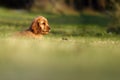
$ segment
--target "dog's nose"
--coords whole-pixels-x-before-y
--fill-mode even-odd
[[[49,29],[50,30],[51,30],[50,26]]]
[[[52,30],[51,29],[48,25],[48,30]]]

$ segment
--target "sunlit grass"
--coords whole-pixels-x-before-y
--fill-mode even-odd
[[[63,40],[60,38],[48,38],[50,37],[39,40],[31,39],[26,39],[8,38],[0,39],[0,49],[0,63],[1,67],[0,68],[1,72],[0,73],[2,77],[0,78],[6,79],[5,75],[6,77],[7,75],[7,79],[12,79],[14,80],[22,78],[23,79],[27,79],[32,80],[37,78],[40,79],[47,79],[45,80],[52,79],[65,79],[74,80],[74,78],[78,79],[85,78],[84,76],[90,76],[85,79],[88,79],[89,77],[94,79],[94,78],[98,79],[98,78],[102,79],[106,79],[107,78],[113,80],[110,78],[115,78],[113,79],[119,78],[118,74],[120,65],[119,63],[120,59],[120,52],[119,48],[120,46],[120,42],[119,40],[115,40],[94,38],[81,38],[83,37],[77,38],[68,38],[68,40]]]
[[[0,80],[84,80],[82,79],[91,80],[119,80],[120,65],[119,60],[120,62],[120,40],[119,36],[109,35],[108,36],[104,29],[105,21],[102,25],[103,20],[102,22],[98,20],[99,25],[97,24],[97,20],[94,24],[94,21],[96,18],[101,20],[104,19],[100,17],[96,17],[92,20],[91,16],[90,19],[87,20],[87,16],[83,16],[82,19],[78,16],[66,16],[64,17],[65,19],[61,16],[48,15],[44,14],[43,15],[48,18],[49,21],[52,29],[50,33],[50,34],[44,36],[44,38],[40,39],[22,38],[14,37],[10,36],[16,32],[17,32],[28,28],[31,23],[32,19],[37,16],[43,14],[36,14],[25,12],[17,11],[19,12],[9,10],[1,9],[0,10],[0,63]],[[86,19],[82,20],[84,18]]]

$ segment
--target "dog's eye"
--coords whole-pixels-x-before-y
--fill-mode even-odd
[[[44,25],[45,25],[45,23],[41,23]]]

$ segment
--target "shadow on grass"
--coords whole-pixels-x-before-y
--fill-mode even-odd
[[[65,16],[50,17],[48,18],[50,23],[52,24],[59,25],[97,25],[103,27],[107,25],[108,24],[110,20],[106,17],[102,15],[90,15],[82,14],[79,16],[67,16],[63,15]]]
[[[52,29],[51,34],[55,36],[55,35],[68,36],[77,36],[92,35],[99,36],[103,35],[103,30],[102,32],[98,30],[101,28],[107,27],[106,26],[109,22],[110,20],[106,17],[103,15],[94,15],[82,14],[79,16],[69,15],[71,16],[65,15],[56,15],[50,14],[45,16],[46,18],[47,16],[50,25]],[[12,19],[12,17],[8,18],[4,16],[3,19],[1,17],[0,21],[0,25],[6,27],[4,26],[11,27],[9,28],[14,27],[14,29],[18,30],[22,29],[21,30],[28,28],[31,23],[32,19],[32,17],[28,17],[23,19],[24,18],[20,18],[18,15],[19,18]],[[98,28],[94,28],[95,25]],[[1,32],[2,30],[3,28],[1,28]],[[5,29],[7,28],[4,28],[4,30]]]
[[[105,35],[106,35],[105,30],[106,27],[110,21],[106,16],[102,15],[92,15],[82,14],[79,16],[64,16],[66,15],[62,16],[52,17],[48,17],[49,20],[53,27],[53,31],[52,29],[51,34],[55,35],[68,36],[95,36],[99,37]],[[57,31],[56,29],[57,27]],[[69,28],[69,32],[68,30]]]
[[[63,15],[59,16],[61,15],[54,15],[50,14],[49,16],[45,16],[47,17],[50,24],[59,25],[97,25],[102,27],[103,25],[103,27],[107,25],[110,20],[106,17],[102,15],[94,15],[82,14],[79,16],[69,15],[71,16]],[[11,25],[15,26],[13,25],[18,26],[24,26],[28,25],[31,21],[32,20],[34,20],[32,18],[28,19],[27,18],[25,19],[20,18],[18,19],[10,18],[10,19],[6,17],[4,19],[4,17],[0,19],[0,25]]]
[[[88,37],[86,36],[91,37],[89,36],[94,37],[101,37],[106,35],[104,31],[97,31],[93,30],[87,31],[88,30],[78,29],[79,30],[75,29],[77,30],[72,30],[68,32],[63,30],[64,31],[60,30],[62,31],[59,30],[59,31],[54,30],[49,33],[54,36],[68,37],[74,37],[72,36],[77,37],[79,36],[84,37]]]

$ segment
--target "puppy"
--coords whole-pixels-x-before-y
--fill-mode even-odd
[[[48,34],[50,31],[50,27],[48,23],[48,21],[45,17],[41,16],[40,16],[36,18],[32,21],[32,23],[29,28],[29,29],[26,30],[18,33],[17,35],[20,36],[32,38],[40,38],[44,35]]]

